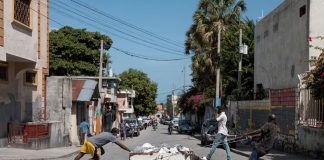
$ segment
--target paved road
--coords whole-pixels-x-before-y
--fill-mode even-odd
[[[194,151],[196,155],[202,157],[207,155],[210,149],[211,148],[205,147],[200,145],[200,141],[195,138],[191,136],[179,134],[175,132],[171,135],[167,135],[167,126],[159,125],[158,131],[153,131],[151,127],[146,130],[141,131],[141,136],[137,137],[130,139],[130,138],[122,142],[132,150],[137,146],[140,146],[145,143],[149,143],[155,146],[159,146],[164,143],[171,145],[180,144],[184,146],[189,148]],[[129,156],[127,152],[123,150],[114,144],[109,144],[104,147],[106,154],[100,159],[109,160],[129,160]],[[217,160],[226,160],[226,152],[222,149],[217,149],[213,157],[217,156]],[[233,153],[232,152],[233,160],[245,160],[249,158]],[[83,159],[88,159],[91,157],[85,155]],[[66,159],[73,159],[70,157]]]

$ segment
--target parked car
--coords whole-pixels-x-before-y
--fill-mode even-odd
[[[193,129],[192,125],[189,120],[179,120],[179,124],[178,131],[179,134],[184,133],[192,134],[193,133]]]
[[[176,129],[178,129],[179,125],[179,118],[175,117],[174,119],[173,117],[172,124],[173,122],[173,127]]]
[[[138,122],[137,119],[126,119],[124,120],[126,124],[127,122],[129,126],[129,127],[130,128],[126,129],[126,136],[132,136],[130,135],[139,136],[140,134],[140,127]]]
[[[213,142],[214,138],[218,131],[218,122],[215,120],[207,120],[202,124],[201,133],[201,144],[204,145],[211,144]],[[229,143],[229,144],[231,148],[236,148],[236,142],[231,142],[233,143]],[[234,135],[235,133],[229,127],[228,129],[229,135]]]

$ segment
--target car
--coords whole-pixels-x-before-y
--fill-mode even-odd
[[[171,119],[165,119],[164,124],[165,125],[169,125],[170,122],[171,124]]]
[[[174,117],[172,121],[173,125],[173,128],[178,129],[179,125],[179,118],[175,117],[175,119]]]
[[[140,127],[137,119],[126,119],[124,120],[126,124],[127,122],[129,126],[129,127],[126,132],[127,132],[126,135],[129,136],[133,135],[138,136],[140,135]]]
[[[201,145],[207,145],[212,143],[216,134],[217,134],[218,130],[218,123],[217,121],[213,119],[214,120],[205,120],[203,124],[202,123],[201,134]],[[236,148],[236,142],[230,142],[229,144],[231,148]],[[229,135],[231,135],[235,134],[229,127],[228,129]]]
[[[192,134],[193,132],[193,128],[189,120],[179,120],[179,124],[178,131],[179,134],[184,133]]]

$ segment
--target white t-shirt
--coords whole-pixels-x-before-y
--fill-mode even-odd
[[[218,122],[218,133],[220,133],[224,135],[228,136],[228,131],[226,125],[227,120],[227,116],[226,116],[225,112],[221,112],[220,114],[216,119]]]

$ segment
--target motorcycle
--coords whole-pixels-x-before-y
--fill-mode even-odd
[[[153,123],[153,130],[156,131],[157,127],[157,122],[155,120]]]
[[[172,133],[173,128],[172,130],[172,128],[174,127],[170,126],[168,128],[168,132],[170,136]]]

